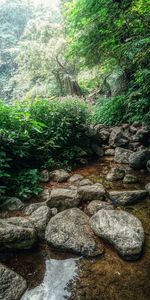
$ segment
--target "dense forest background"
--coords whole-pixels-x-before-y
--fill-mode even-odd
[[[38,177],[37,168],[51,168],[70,164],[82,151],[87,150],[88,144],[83,139],[83,133],[87,124],[105,123],[110,125],[136,121],[150,124],[150,38],[149,34],[150,24],[150,0],[84,0],[62,1],[52,9],[48,6],[40,4],[35,6],[33,2],[28,0],[1,0],[0,5],[0,110],[0,136],[1,140],[0,163],[0,178],[2,179],[1,188],[2,193],[8,192],[12,187],[16,194],[30,194],[34,187]],[[31,190],[28,184],[32,185]]]

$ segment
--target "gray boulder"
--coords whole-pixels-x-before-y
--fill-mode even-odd
[[[80,254],[87,256],[94,256],[100,254],[102,254],[103,250],[101,244],[97,241],[96,241],[92,231],[89,225],[89,217],[85,214],[78,208],[73,208],[64,211],[58,214],[51,219],[46,229],[45,237],[48,243],[52,246],[56,248],[65,250]]]
[[[150,160],[148,160],[146,166],[149,173],[150,171]]]
[[[124,205],[126,205],[138,202],[146,198],[148,194],[146,190],[133,190],[131,191],[115,191],[109,192],[109,197],[113,204]]]
[[[84,179],[85,178],[81,175],[79,174],[75,174],[71,176],[68,181],[70,181],[68,182],[72,184],[73,183],[77,183]]]
[[[150,196],[150,183],[146,184],[145,188],[149,194]]]
[[[40,199],[44,201],[47,201],[50,197],[50,192],[48,188],[44,188],[44,189],[40,195],[39,196]]]
[[[33,203],[26,207],[25,211],[25,215],[28,216],[29,216],[38,209],[44,206],[46,206],[46,202],[39,202],[37,203]],[[52,208],[51,210],[50,208],[51,215],[54,216],[58,212],[56,208]]]
[[[131,155],[130,154],[129,160],[129,164],[132,168],[136,169],[140,169],[138,170],[145,168],[147,163],[150,158],[150,151],[148,150],[140,150],[136,152]]]
[[[92,182],[88,179],[84,179],[80,181],[79,184],[80,186],[91,185],[92,185]]]
[[[69,173],[67,171],[60,169],[61,170],[56,170],[49,173],[50,179],[51,180],[55,182],[60,182],[58,183],[65,182],[67,181],[69,177]]]
[[[46,206],[41,206],[30,215],[30,220],[37,233],[38,238],[42,240],[44,239],[45,234],[45,230],[47,225],[49,221],[52,216],[52,213],[50,209]]]
[[[21,297],[27,288],[26,280],[15,272],[4,266],[5,265],[0,264],[0,299],[3,300],[20,300]]]
[[[97,200],[93,200],[95,201],[91,201],[88,205],[87,207],[87,211],[91,216],[93,215],[98,211],[102,209],[108,210],[112,210],[114,209],[113,205],[107,202]]]
[[[129,163],[129,158],[133,153],[133,151],[119,147],[118,146],[115,150],[115,154],[114,161],[118,163],[127,164]]]
[[[132,174],[126,174],[123,180],[124,183],[129,184],[137,183],[138,181],[138,177]]]
[[[105,156],[114,156],[115,152],[115,150],[113,149],[107,149],[105,152]]]
[[[32,223],[28,219],[21,217],[11,217],[13,218],[4,219],[0,219],[0,247],[1,249],[5,248],[12,249],[28,249],[32,247],[36,242],[37,241],[37,237],[35,229],[33,227]]]
[[[113,167],[107,175],[106,178],[108,181],[113,181],[122,180],[124,178],[125,174],[125,170],[121,168],[115,167],[114,169]]]
[[[142,247],[144,242],[144,233],[142,225],[140,221],[134,216],[124,211],[120,210],[106,210],[102,209],[97,212],[91,219],[90,223],[93,230],[98,236],[105,239],[109,242],[116,248],[120,255],[127,259],[137,259],[140,255],[142,251]]]
[[[51,208],[56,208],[60,211],[64,210],[69,208],[76,207],[79,205],[80,201],[79,195],[78,194],[77,189],[70,189],[56,188],[58,189],[54,189],[51,191],[50,198],[47,202],[47,206]]]
[[[101,200],[103,200],[105,195],[105,190],[102,184],[95,184],[91,185],[88,185],[80,187],[79,186],[78,192],[83,202],[84,201]]]
[[[109,145],[115,148],[116,147],[127,146],[127,145],[129,142],[128,138],[124,133],[122,129],[123,128],[118,127],[114,127],[111,132],[109,139]]]
[[[17,210],[21,210],[24,206],[23,202],[19,199],[15,197],[9,197],[5,199],[0,206],[1,209],[6,210],[13,211]]]

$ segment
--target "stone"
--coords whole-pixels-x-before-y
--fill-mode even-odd
[[[80,186],[91,185],[92,185],[92,182],[88,179],[84,179],[80,181],[79,184]]]
[[[133,169],[137,169],[139,170],[145,168],[147,163],[150,158],[150,151],[148,150],[140,150],[136,152],[135,152],[131,155],[130,155],[129,159],[129,163],[130,167],[135,168]]]
[[[40,193],[39,198],[43,200],[44,201],[45,201],[49,200],[50,196],[50,192],[48,188],[43,188],[45,189],[41,192],[43,193]]]
[[[50,179],[49,172],[48,170],[43,170],[40,175],[40,181],[42,182],[46,182],[44,183],[49,182]]]
[[[24,206],[23,202],[19,199],[15,197],[9,197],[5,199],[0,206],[1,209],[10,211],[21,210]]]
[[[103,142],[101,143],[105,143],[104,144],[108,142],[110,134],[110,132],[109,131],[105,129],[101,129],[98,133],[101,141]]]
[[[114,161],[118,163],[127,164],[129,163],[129,158],[133,153],[133,151],[119,147],[118,146],[115,150],[115,154]]]
[[[42,206],[46,206],[46,202],[36,202],[38,203],[33,203],[28,206],[25,208],[25,212],[24,212],[26,216],[30,216],[31,214]]]
[[[129,145],[129,149],[133,151],[137,151],[138,147],[139,149],[140,143],[138,142],[130,142]]]
[[[27,288],[27,284],[24,278],[8,268],[2,264],[0,264],[0,299],[3,300],[20,300],[21,297]]]
[[[101,200],[103,200],[105,195],[105,190],[102,184],[95,184],[91,185],[88,185],[80,187],[79,186],[78,192],[83,202],[84,201]]]
[[[50,209],[46,206],[41,206],[30,215],[30,220],[33,225],[34,229],[35,228],[37,235],[40,240],[43,240],[45,235],[45,230],[47,225],[49,221],[52,216],[52,213]]]
[[[125,135],[121,127],[113,127],[113,128],[110,135],[109,141],[109,145],[114,147],[114,148],[123,146],[127,146],[127,145],[129,141],[127,137]]]
[[[138,130],[136,126],[135,128],[132,124],[132,126],[130,126],[130,132],[133,134],[135,134],[137,131]]]
[[[140,128],[132,138],[132,141],[137,142],[139,142],[144,145],[148,145],[149,144],[150,132],[148,129],[141,128],[141,130]]]
[[[98,211],[102,209],[108,210],[112,210],[114,209],[113,205],[108,202],[101,201],[97,200],[93,200],[95,201],[91,201],[88,205],[87,207],[87,211],[91,216],[94,215]]]
[[[115,150],[113,149],[108,149],[105,151],[105,155],[108,156],[114,156],[115,152]]]
[[[99,146],[95,144],[92,144],[91,149],[92,147],[93,152],[99,157],[103,157],[104,156],[104,152],[102,148]]]
[[[149,173],[150,171],[150,160],[148,160],[146,166],[146,167]]]
[[[89,225],[89,217],[85,214],[78,208],[73,208],[64,211],[58,214],[51,219],[46,229],[45,238],[47,240],[48,244],[56,248],[68,251],[87,256],[94,256],[102,253],[103,249],[100,243],[96,241],[93,233]]]
[[[61,170],[56,170],[49,173],[50,179],[55,182],[59,182],[60,183],[65,182],[67,181],[69,177],[69,173],[67,171],[60,169]]]
[[[146,198],[148,194],[146,190],[133,190],[131,191],[113,191],[109,192],[109,197],[113,204],[124,205],[132,204],[141,201]]]
[[[125,174],[125,170],[121,168],[115,167],[114,169],[113,167],[107,175],[106,178],[108,181],[113,181],[122,180],[124,178]]]
[[[149,194],[150,196],[150,183],[146,184],[145,188]]]
[[[64,210],[69,208],[76,207],[80,204],[80,199],[78,194],[77,189],[70,189],[56,188],[58,189],[54,189],[51,191],[50,198],[47,202],[47,206],[51,208],[55,207],[60,211]]]
[[[13,217],[5,219],[0,219],[0,248],[3,249],[7,248],[8,249],[30,249],[36,243],[37,239],[36,231],[35,230],[30,220],[22,217]]]
[[[68,183],[75,183],[80,181],[84,179],[84,176],[83,176],[79,174],[75,174],[71,176],[68,181],[70,182]]]
[[[123,180],[124,183],[129,184],[137,183],[138,181],[138,177],[132,174],[126,174]]]
[[[93,230],[98,236],[105,239],[109,242],[116,248],[120,255],[126,259],[130,259],[130,260],[139,258],[141,254],[144,241],[144,233],[142,225],[139,219],[132,215],[124,211],[120,210],[106,210],[102,209],[97,212],[91,219],[90,223]]]

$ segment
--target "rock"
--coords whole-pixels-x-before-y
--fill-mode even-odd
[[[104,155],[104,153],[103,149],[99,146],[95,144],[94,143],[91,147],[94,153],[99,157],[103,157]]]
[[[146,166],[146,167],[149,173],[150,171],[150,160],[148,160]]]
[[[135,169],[140,169],[138,170],[145,168],[147,163],[150,158],[150,151],[148,150],[140,150],[136,152],[135,152],[131,155],[130,155],[129,159],[129,163],[130,167],[134,168]]]
[[[20,300],[21,297],[27,288],[27,284],[24,278],[19,275],[15,272],[4,266],[5,265],[0,264],[0,299],[7,300]]]
[[[139,149],[140,143],[138,142],[130,142],[129,145],[129,149],[133,151],[137,151],[138,147]]]
[[[150,183],[149,183],[147,184],[146,184],[145,188],[146,190],[149,194],[150,196]]]
[[[127,137],[125,135],[122,129],[123,128],[117,127],[113,127],[113,128],[110,135],[109,141],[109,145],[114,147],[114,148],[123,146],[127,146],[127,145],[129,141]]]
[[[83,186],[78,189],[78,192],[83,202],[84,201],[88,201],[97,200],[97,199],[99,200],[103,200],[105,195],[105,190],[102,184],[95,184],[93,185],[89,185]]]
[[[61,170],[56,170],[49,173],[50,179],[54,181],[55,182],[60,182],[58,183],[65,182],[67,181],[69,177],[69,173],[64,170],[59,169]]]
[[[89,225],[89,219],[87,215],[83,213],[80,209],[76,208],[72,208],[64,211],[58,214],[51,219],[47,227],[45,237],[48,243],[52,246],[56,248],[65,250],[73,252],[87,256],[94,256],[100,254],[102,254],[103,250],[101,245],[97,243],[95,239],[92,231]]]
[[[144,145],[149,145],[150,133],[150,131],[148,129],[142,128],[138,130],[136,134],[132,137],[132,141],[135,142],[139,142]]]
[[[120,255],[127,259],[137,259],[140,255],[142,251],[142,247],[144,242],[144,233],[141,222],[134,216],[124,211],[120,210],[106,210],[102,209],[97,212],[91,219],[91,226],[94,232],[99,236],[107,240],[116,248]]]
[[[129,158],[133,153],[133,151],[119,147],[118,146],[115,150],[115,154],[114,161],[118,163],[128,164],[129,162]]]
[[[126,205],[138,202],[146,198],[148,194],[146,190],[133,190],[131,191],[115,191],[109,192],[109,197],[113,204],[124,205]]]
[[[30,215],[30,221],[32,222],[33,226],[35,229],[39,238],[39,239],[43,240],[45,235],[45,230],[47,225],[49,221],[52,216],[52,213],[50,209],[46,206],[41,206]]]
[[[138,177],[134,175],[130,174],[126,174],[123,180],[124,183],[128,184],[137,183],[138,181]]]
[[[110,133],[108,130],[104,129],[100,129],[100,131],[98,132],[100,139],[101,140],[103,144],[107,143],[109,139]]]
[[[81,175],[79,174],[76,174],[72,175],[69,179],[69,183],[75,183],[80,181],[84,179],[85,178]]]
[[[43,170],[41,173],[40,177],[40,181],[43,182],[49,182],[50,179],[49,172],[48,170]]]
[[[32,224],[28,219],[21,217],[10,217],[12,218],[4,219],[0,219],[0,247],[1,249],[5,248],[12,249],[28,249],[32,247],[36,242],[37,238],[36,232]]]
[[[107,202],[96,200],[92,201],[88,204],[87,209],[87,211],[90,215],[94,215],[97,211],[102,210],[100,209],[110,210],[114,209],[112,204],[111,204]]]
[[[39,195],[39,199],[40,198],[44,201],[45,201],[49,200],[50,196],[50,192],[48,188],[44,188],[43,192]]]
[[[42,206],[46,206],[46,202],[36,202],[38,203],[33,203],[26,207],[25,210],[25,214],[26,216],[30,216],[31,214]]]
[[[23,202],[19,199],[15,197],[9,197],[7,198],[6,198],[4,202],[0,205],[0,208],[4,210],[14,211],[17,210],[21,210],[24,206]]]
[[[51,191],[50,198],[47,202],[47,206],[51,208],[55,207],[58,208],[59,211],[61,211],[69,208],[76,207],[79,205],[80,201],[79,195],[78,194],[77,189],[70,189],[56,188],[58,189],[54,189]]]
[[[130,126],[130,132],[133,134],[135,134],[137,131],[138,130],[136,126],[135,128],[132,124],[132,126]]]
[[[114,156],[115,152],[115,150],[113,149],[108,149],[105,151],[105,155],[108,156]]]
[[[92,182],[88,179],[84,179],[80,181],[79,184],[80,186],[91,185],[92,185]]]
[[[125,171],[124,169],[115,167],[114,169],[113,167],[107,175],[106,178],[108,181],[114,181],[121,180],[123,179],[125,175]]]

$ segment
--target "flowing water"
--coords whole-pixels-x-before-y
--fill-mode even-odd
[[[10,252],[0,255],[0,260],[8,266],[26,278],[28,285],[28,289],[21,300],[61,300],[65,299],[72,300],[150,300],[150,200],[148,199],[139,203],[122,208],[136,216],[141,220],[145,231],[145,243],[142,256],[138,261],[131,262],[125,261],[119,256],[111,245],[103,241],[105,249],[105,253],[102,257],[98,257],[94,259],[79,257],[66,253],[62,253],[50,248],[45,244],[38,245],[36,248],[29,251],[14,252]],[[94,163],[90,166],[77,170],[73,173],[79,173],[90,179],[94,182],[102,182],[108,190],[142,189],[148,181],[150,183],[150,177],[145,173],[137,173],[139,178],[139,183],[132,185],[124,185],[121,181],[116,183],[109,183],[105,181],[105,176],[109,170],[113,165],[112,161]],[[86,210],[87,207],[82,208]]]

